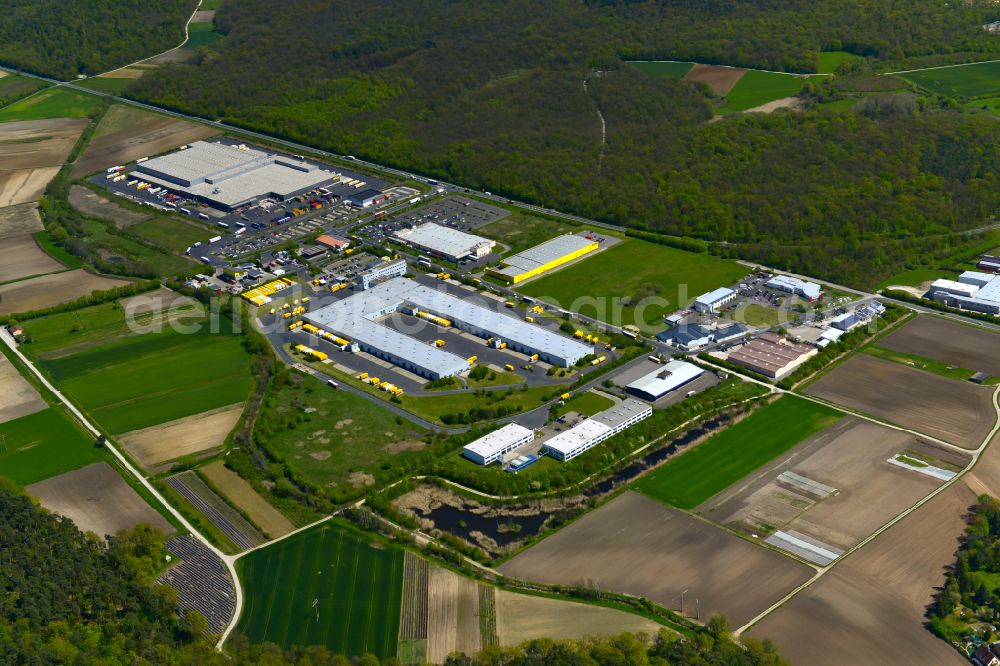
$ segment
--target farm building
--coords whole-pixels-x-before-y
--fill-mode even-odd
[[[394,235],[396,239],[420,251],[424,252],[456,262],[467,257],[480,258],[489,254],[495,245],[495,241],[430,222],[412,228],[397,231]]]
[[[647,400],[654,401],[675,390],[689,383],[704,373],[704,370],[690,363],[678,360],[672,360],[663,366],[627,385],[624,389],[629,393]]]
[[[567,368],[581,358],[593,353],[593,347],[546,329],[422,285],[410,279],[396,277],[305,315],[305,319],[314,325],[357,342],[361,349],[422,376],[434,379],[458,374],[470,366],[466,359],[382,325],[380,319],[397,311],[431,320],[438,319],[458,329],[483,338],[498,338],[507,343],[509,349],[531,355],[537,353],[541,360]]]
[[[567,461],[594,447],[599,443],[652,415],[652,407],[635,399],[627,399],[617,405],[586,419],[567,431],[558,434],[545,442],[543,447],[547,454],[561,461]]]
[[[356,278],[356,283],[359,288],[363,290],[369,289],[376,284],[385,280],[405,275],[407,271],[407,265],[404,259],[397,260],[386,262],[380,260],[373,262],[363,271]]]
[[[954,281],[942,279],[934,281],[927,293],[928,297],[954,307],[995,315],[1000,314],[1000,275],[973,271],[965,271],[959,276],[958,281]]]
[[[332,181],[334,174],[306,161],[249,148],[196,140],[186,149],[144,161],[136,166],[134,174],[151,183],[158,185],[226,212],[268,198],[286,201]]]
[[[731,288],[721,287],[710,292],[703,294],[695,299],[693,306],[696,311],[700,313],[708,313],[715,314],[720,309],[737,298],[737,293]]]
[[[383,201],[385,197],[384,193],[376,189],[369,188],[344,196],[343,201],[348,204],[355,207],[369,207],[377,204]]]
[[[766,377],[779,378],[792,371],[810,357],[819,352],[816,347],[793,343],[785,337],[768,331],[727,356],[729,361]]]
[[[499,278],[505,280],[509,283],[516,284],[541,274],[597,250],[600,246],[595,240],[582,236],[567,234],[549,240],[518,254],[504,259],[502,268],[491,268],[489,272]]]
[[[488,465],[502,459],[504,455],[534,440],[534,431],[515,423],[510,423],[501,428],[471,442],[463,448],[463,456],[481,465]]]
[[[818,284],[789,276],[781,275],[776,275],[766,282],[765,286],[769,288],[800,296],[810,301],[818,300],[822,294],[822,288]]]

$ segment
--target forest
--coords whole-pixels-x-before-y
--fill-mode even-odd
[[[107,542],[91,534],[82,534],[71,521],[59,519],[22,494],[21,490],[0,477],[0,549],[3,565],[0,569],[0,664],[76,664],[80,666],[146,664],[223,666],[227,664],[321,666],[378,666],[379,660],[370,655],[348,659],[318,646],[283,649],[271,644],[250,645],[241,635],[227,643],[226,653],[217,652],[200,616],[193,613],[178,617],[174,591],[152,583],[166,555],[163,535],[144,524],[129,532],[121,532]],[[515,648],[492,648],[476,656],[448,658],[453,665],[565,663],[584,664],[728,664],[734,666],[777,666],[783,663],[772,643],[749,641],[745,649],[732,642],[725,617],[713,617],[704,631],[687,640],[665,632],[647,642],[628,635],[583,641],[534,641]]]
[[[712,241],[718,251],[859,286],[870,286],[928,256],[949,255],[973,240],[953,234],[983,226],[1000,205],[998,135],[993,119],[963,115],[947,99],[909,94],[905,103],[874,104],[867,114],[825,111],[743,116],[710,123],[718,101],[703,86],[637,72],[622,57],[677,58],[813,72],[821,48],[847,49],[870,57],[866,67],[915,58],[974,58],[1000,50],[1000,35],[987,34],[980,25],[1000,12],[990,4],[854,0],[845,4],[759,0],[599,2],[506,0],[453,3],[391,1],[381,4],[376,21],[369,3],[349,0],[332,5],[314,0],[281,3],[249,0],[222,4],[215,27],[232,37],[202,49],[199,64],[173,65],[141,78],[127,94],[148,102],[599,219],[633,228]]]
[[[73,78],[80,74],[91,75],[119,67],[179,45],[184,39],[184,25],[197,3],[192,0],[6,0],[0,15],[0,63],[10,67],[63,79]]]

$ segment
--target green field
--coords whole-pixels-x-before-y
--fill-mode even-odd
[[[884,289],[892,285],[911,286],[918,286],[924,283],[943,277],[943,271],[930,269],[917,269],[903,272],[887,279],[878,285],[877,289]]]
[[[206,45],[224,38],[226,36],[214,31],[214,26],[212,22],[199,22],[195,23],[190,23],[188,27],[189,33],[189,38],[182,46],[186,48],[193,48]]]
[[[97,96],[61,87],[44,91],[0,110],[0,122],[18,120],[36,120],[61,117],[86,117],[95,112],[101,103],[101,99]]]
[[[88,218],[82,223],[86,233],[85,241],[99,244],[104,252],[123,257],[136,262],[159,276],[178,276],[192,273],[197,270],[195,263],[183,257],[158,249],[148,247],[133,239],[111,232],[112,224]]]
[[[654,61],[631,61],[628,63],[640,71],[654,76],[678,78],[679,79],[686,75],[695,64],[690,62]]]
[[[151,219],[128,227],[128,233],[142,238],[176,252],[182,253],[196,242],[204,242],[214,234],[203,228],[172,216],[164,215],[157,215]]]
[[[382,464],[404,466],[425,447],[423,440],[427,431],[395,415],[377,404],[347,391],[333,389],[313,377],[295,374],[292,382],[275,389],[267,400],[265,416],[260,427],[270,431],[266,436],[267,445],[308,479],[321,486],[350,484],[352,472],[377,471]]]
[[[869,345],[862,349],[864,353],[896,363],[960,381],[968,381],[975,372],[971,369],[954,366],[944,362],[913,354],[892,350],[874,345]],[[990,385],[1000,384],[1000,377],[992,377],[984,383]]]
[[[810,436],[829,426],[843,415],[840,411],[794,396],[786,395],[692,449],[671,460],[636,482],[634,489],[656,499],[683,509],[693,509],[726,488]]]
[[[48,86],[49,84],[39,80],[15,74],[9,74],[0,79],[0,106],[8,104],[35,91]]]
[[[720,111],[726,113],[744,111],[775,100],[795,95],[801,92],[806,82],[806,78],[780,73],[767,72],[756,70],[748,70],[725,97],[726,103]]]
[[[574,395],[562,406],[557,409],[556,414],[561,415],[571,412],[575,412],[589,416],[614,406],[614,401],[603,395],[589,391],[584,393]]]
[[[63,264],[68,268],[79,268],[84,266],[84,263],[78,258],[70,253],[62,247],[54,243],[50,235],[47,231],[42,231],[34,234],[35,241],[42,250],[58,261]]]
[[[250,554],[236,562],[247,601],[236,629],[255,643],[267,641],[286,647],[293,645],[326,645],[331,651],[351,657],[370,653],[382,659],[395,657],[402,598],[403,551],[380,543],[374,546],[370,537],[346,524],[335,520]]]
[[[86,88],[116,95],[121,95],[129,84],[137,79],[129,78],[92,77],[80,82],[80,85]]]
[[[518,290],[524,294],[617,325],[635,324],[650,331],[661,329],[660,320],[664,312],[689,304],[695,297],[718,287],[733,284],[750,271],[733,261],[718,258],[705,253],[694,253],[631,238],[579,262],[523,285]],[[653,304],[644,309],[642,321],[637,321],[635,304],[647,295],[668,301],[670,305]],[[620,308],[621,317],[617,317],[611,297],[630,297],[634,303]]]
[[[738,308],[732,313],[732,319],[754,327],[770,327],[781,323],[782,315],[782,311],[777,308],[762,305],[754,303],[751,303]]]
[[[961,98],[993,97],[1000,94],[1000,61],[974,64],[953,66],[934,69],[920,70],[897,75],[931,92],[950,97]]]
[[[834,73],[836,69],[843,61],[854,62],[864,61],[864,58],[855,54],[843,51],[829,51],[819,53],[818,72],[824,74]]]
[[[50,407],[39,412],[0,424],[0,474],[22,485],[27,485],[83,466],[104,459],[102,449],[95,447],[93,438],[74,422],[59,408]]]
[[[39,365],[69,395],[110,432],[117,434],[170,421],[246,400],[251,384],[248,358],[241,346],[239,337],[226,330],[228,319],[219,318],[224,330],[213,334],[205,321],[195,333],[183,334],[168,327],[162,332],[127,338],[61,358],[40,361]]]
[[[509,247],[503,255],[516,254],[557,236],[574,232],[579,229],[572,225],[518,212],[479,228],[477,234],[493,239]]]

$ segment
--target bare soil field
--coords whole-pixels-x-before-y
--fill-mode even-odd
[[[975,500],[975,495],[960,481],[905,518],[867,545],[838,564],[823,577],[753,627],[748,633],[758,638],[771,638],[790,663],[823,666],[900,663],[950,665],[969,664],[957,652],[923,626],[925,611],[937,586],[943,584],[946,567],[951,565],[965,525],[963,516]]]
[[[773,530],[795,531],[841,550],[848,550],[931,492],[942,482],[925,475],[889,464],[888,459],[905,450],[923,451],[938,458],[950,455],[948,451],[921,441],[915,436],[854,417],[845,417],[836,424],[799,444],[779,461],[717,496],[697,509],[700,514],[744,532],[763,534]],[[825,496],[779,476],[788,472],[835,489],[835,493]],[[961,456],[954,464],[967,464],[969,458]]]
[[[30,168],[0,171],[0,206],[11,206],[36,201],[40,198],[49,182],[59,172],[60,166],[52,166],[48,167]]]
[[[99,289],[106,289],[130,283],[128,280],[106,277],[93,274],[83,269],[78,269],[30,279],[24,281],[0,286],[0,314],[23,312],[49,307],[73,300]]]
[[[41,275],[67,268],[47,254],[40,248],[31,233],[5,238],[0,245],[0,283],[13,281],[30,276]]]
[[[149,215],[121,207],[108,199],[84,187],[77,185],[73,185],[70,190],[69,201],[74,208],[85,214],[114,222],[117,228],[121,229],[143,221],[149,219]]]
[[[432,566],[429,577],[428,596],[428,628],[427,661],[431,663],[443,663],[448,654],[457,650],[472,655],[481,649],[479,617],[479,583],[440,567]]]
[[[771,113],[780,109],[786,109],[799,111],[805,107],[805,100],[797,96],[791,96],[771,101],[756,107],[744,110],[744,113]]]
[[[4,355],[0,353],[0,423],[2,423],[43,410],[48,406],[45,401],[29,382],[24,379],[17,370]]]
[[[195,12],[191,20],[192,23],[197,23],[210,22],[214,21],[216,10],[200,10]]]
[[[159,65],[169,63],[188,63],[197,62],[198,58],[196,50],[179,47],[163,53],[143,61],[146,65]]]
[[[257,526],[273,539],[288,533],[294,529],[294,525],[256,492],[251,485],[238,475],[225,467],[223,461],[215,461],[199,470],[224,497],[243,510]]]
[[[238,421],[243,409],[243,402],[190,416],[147,428],[126,433],[119,438],[122,445],[147,471],[157,470],[162,464],[185,456],[201,454],[222,446],[226,437]]]
[[[992,427],[994,420],[991,396],[992,388],[954,380],[864,354],[856,354],[808,387],[805,392],[849,408],[876,416],[968,449],[977,448]]]
[[[126,163],[141,157],[155,155],[194,141],[210,137],[220,133],[216,129],[122,106],[116,106],[109,110],[96,131],[95,136],[74,167],[72,176],[81,177],[111,166]]]
[[[44,230],[38,211],[38,204],[33,202],[10,206],[0,208],[0,239],[25,234],[33,233]]]
[[[590,636],[616,635],[624,632],[643,633],[649,636],[655,636],[661,628],[659,624],[640,616],[604,607],[515,593],[503,590],[496,590],[497,629],[500,646],[515,646],[524,641],[544,638],[559,639],[580,639]]]
[[[27,486],[26,490],[28,494],[39,499],[45,508],[71,519],[82,532],[91,531],[101,536],[112,535],[123,529],[131,529],[141,523],[148,523],[168,535],[174,531],[173,527],[134,490],[106,462],[100,462]]]
[[[703,83],[715,94],[721,96],[728,94],[745,73],[745,69],[733,67],[726,67],[702,64],[695,64],[681,79],[685,81]]]
[[[87,119],[56,119],[29,121],[0,122],[0,170],[13,170],[57,166],[64,162],[87,123]]]
[[[679,608],[681,592],[686,590],[684,610],[691,616],[695,613],[694,600],[699,599],[701,617],[706,618],[716,612],[726,613],[734,626],[739,626],[769,606],[810,577],[812,570],[807,566],[768,549],[756,546],[703,521],[630,491],[620,496],[503,564],[499,569],[504,575],[547,583],[576,584],[590,581],[599,588],[644,596],[672,608]]]
[[[141,77],[148,70],[135,67],[126,67],[99,75],[98,78],[136,79]]]
[[[995,375],[1000,375],[1000,334],[983,329],[928,315],[920,315],[878,342],[879,346],[905,353],[921,356],[975,371],[983,371]]]

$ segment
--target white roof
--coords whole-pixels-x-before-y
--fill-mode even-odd
[[[625,423],[630,419],[644,413],[651,414],[652,410],[651,406],[639,400],[628,398],[617,404],[592,416],[590,420],[595,420],[611,428],[615,428]]]
[[[976,285],[945,279],[937,279],[931,285],[931,290],[937,289],[947,291],[953,293],[962,294],[970,297],[975,296],[980,291],[980,287]]]
[[[794,277],[783,275],[776,275],[766,282],[766,286],[774,288],[780,288],[784,287],[813,299],[818,298],[822,291],[820,285]]]
[[[511,423],[466,445],[463,450],[475,453],[485,458],[489,457],[507,449],[511,445],[528,437],[533,438],[533,431],[515,423]]]
[[[704,370],[690,363],[678,360],[672,360],[663,366],[648,374],[628,384],[626,388],[641,392],[658,397],[692,380],[702,374]]]
[[[1000,303],[1000,276],[993,276],[991,280],[976,292],[976,298],[990,302],[995,302]]]
[[[971,284],[979,287],[983,287],[997,277],[993,274],[975,271],[964,271],[958,278],[958,282],[967,284]]]
[[[733,289],[721,287],[710,292],[703,294],[695,299],[698,303],[708,306],[710,306],[724,299],[729,297],[735,293]]]
[[[556,435],[545,442],[544,447],[557,451],[565,456],[571,455],[579,448],[588,444],[595,439],[611,432],[611,427],[592,419],[587,419],[572,428]]]
[[[427,248],[449,256],[460,257],[470,254],[477,247],[487,243],[491,248],[495,243],[495,241],[437,224],[432,222],[428,222],[409,230],[405,229],[395,232],[395,236],[408,243]]]
[[[534,270],[544,265],[595,244],[595,241],[578,235],[566,234],[549,240],[522,252],[511,256],[502,260],[506,267],[499,272],[506,274],[515,275]]]
[[[837,340],[845,334],[844,330],[831,328],[822,332],[819,337],[822,340],[833,341]]]

